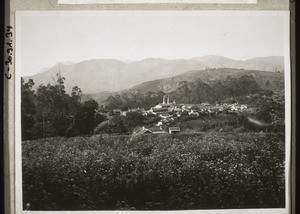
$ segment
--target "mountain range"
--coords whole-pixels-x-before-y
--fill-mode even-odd
[[[269,76],[272,79],[283,76],[284,66],[284,58],[281,56],[276,56],[260,57],[247,60],[235,60],[220,56],[207,55],[209,56],[198,57],[187,59],[178,59],[170,60],[159,58],[148,58],[138,61],[133,61],[125,62],[120,60],[110,59],[96,59],[84,61],[77,63],[60,63],[44,71],[31,76],[23,76],[24,80],[33,79],[35,86],[42,84],[54,84],[56,81],[56,74],[59,73],[65,78],[65,87],[67,92],[70,92],[74,86],[79,86],[84,94],[110,94],[110,92],[126,90],[159,90],[168,91],[172,90],[179,81],[184,80],[188,81],[196,78],[200,78],[207,81],[221,79],[229,75],[244,74],[249,74],[254,75],[257,81],[262,81],[261,77]],[[214,69],[207,69],[208,67]],[[282,73],[274,72],[278,71]]]

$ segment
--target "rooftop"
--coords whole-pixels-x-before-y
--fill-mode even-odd
[[[166,131],[160,127],[149,127],[151,128],[147,128],[153,133],[159,133],[157,132],[162,133],[166,133]]]
[[[172,131],[180,131],[180,128],[178,127],[169,127],[169,130]]]

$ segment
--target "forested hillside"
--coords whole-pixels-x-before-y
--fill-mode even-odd
[[[243,76],[235,77],[227,76],[224,80],[204,81],[200,78],[196,79],[194,77],[193,81],[182,81],[178,82],[176,88],[174,85],[174,89],[168,93],[172,103],[175,100],[176,103],[200,103],[207,102],[212,103],[219,102],[223,102],[229,99],[233,100],[237,97],[246,95],[256,93],[260,91],[269,91],[269,93],[274,93],[270,90],[264,90],[260,87],[255,78],[251,75],[241,75]],[[140,107],[148,109],[153,106],[154,106],[160,102],[165,93],[163,90],[152,90],[146,87],[143,91],[139,90],[130,90],[119,93],[115,95],[110,95],[105,102],[105,105],[110,108],[121,108],[123,109]],[[147,83],[143,84],[147,86]],[[137,89],[138,87],[134,88]]]
[[[83,94],[83,100],[93,99],[97,101],[100,105],[107,104],[107,98],[111,96],[115,96],[117,100],[119,95],[123,97],[129,96],[129,97],[134,95],[135,99],[140,94],[148,96],[157,96],[153,94],[162,93],[172,94],[172,98],[181,101],[181,97],[175,92],[187,81],[190,89],[199,84],[203,86],[204,91],[198,91],[202,97],[206,93],[205,88],[210,88],[209,97],[210,101],[220,101],[220,97],[225,96],[231,96],[233,97],[239,94],[244,94],[248,93],[256,87],[260,90],[266,90],[276,92],[280,92],[284,90],[284,75],[283,73],[254,70],[249,70],[226,68],[221,68],[217,69],[211,68],[203,70],[196,70],[185,72],[182,74],[167,78],[159,79],[142,83],[128,89],[115,92],[105,92],[89,94]],[[193,102],[191,99],[187,102]],[[213,97],[210,97],[213,93]],[[208,101],[206,98],[204,101]],[[231,92],[228,91],[230,88]]]

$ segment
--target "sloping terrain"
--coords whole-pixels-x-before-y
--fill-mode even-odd
[[[189,59],[182,59],[170,60],[158,58],[148,58],[143,60],[130,62],[124,62],[119,60],[109,59],[96,59],[75,63],[71,63],[58,64],[47,70],[32,76],[28,76],[24,77],[25,82],[30,78],[34,80],[36,87],[43,83],[45,85],[49,83],[55,84],[57,78],[55,74],[59,73],[66,79],[65,82],[66,91],[70,92],[74,86],[79,86],[84,94],[91,94],[106,91],[110,91],[110,92],[128,89],[142,83],[164,78],[168,78],[193,70],[203,70],[207,67],[216,68],[231,68],[253,70],[261,70],[273,72],[275,68],[278,70],[283,71],[283,57],[275,56],[256,58],[243,61],[239,60],[235,60],[219,56],[211,56],[207,56]],[[204,73],[200,78],[204,78]],[[167,85],[165,90],[169,90]]]

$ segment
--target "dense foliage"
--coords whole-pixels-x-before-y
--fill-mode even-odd
[[[126,93],[119,94],[112,96],[112,95],[108,97],[106,101],[106,105],[109,109],[113,109],[118,108],[122,110],[127,110],[131,108],[135,108],[142,107],[146,109],[149,109],[159,103],[160,103],[165,93],[161,91],[155,92],[150,92],[150,91],[144,94],[138,91],[131,93]]]
[[[228,76],[224,81],[212,81],[208,83],[198,79],[193,82],[189,82],[185,81],[179,82],[177,89],[169,93],[170,97],[178,103],[197,103],[208,102],[212,103],[216,102],[220,102],[228,98],[235,98],[241,96],[259,92],[260,88],[253,76],[243,75],[242,77],[236,78]],[[106,106],[110,108],[118,108],[125,109],[131,108],[142,107],[148,109],[152,107],[161,102],[164,92],[160,91],[156,93],[152,92],[148,92],[145,94],[136,91],[133,93],[126,93],[118,94],[114,96],[109,96],[106,102]]]
[[[120,135],[96,135],[88,137],[58,138],[51,138],[22,142],[23,186],[23,204],[30,203],[30,210],[97,210],[132,209],[146,210],[227,208],[277,208],[285,206],[284,152],[285,150],[284,135],[271,133],[251,133],[237,134],[212,132],[212,133],[179,134],[175,135],[143,135],[138,136]]]
[[[95,126],[105,118],[97,117],[95,113],[98,107],[98,103],[93,100],[89,100],[82,103],[81,100],[81,91],[79,87],[75,86],[72,91],[71,95],[67,94],[64,87],[64,78],[57,74],[57,83],[53,85],[50,84],[38,86],[36,90],[33,90],[34,83],[31,78],[26,84],[22,78],[21,84],[21,104],[22,136],[22,140],[34,139],[55,136],[73,136],[82,134],[86,134],[92,131]]]
[[[273,93],[271,92],[264,92],[259,93],[246,96],[241,96],[236,100],[242,103],[249,104],[250,107],[256,107],[258,110],[256,117],[263,122],[277,124],[281,122],[284,122],[285,116],[285,100],[284,93],[282,92]]]

